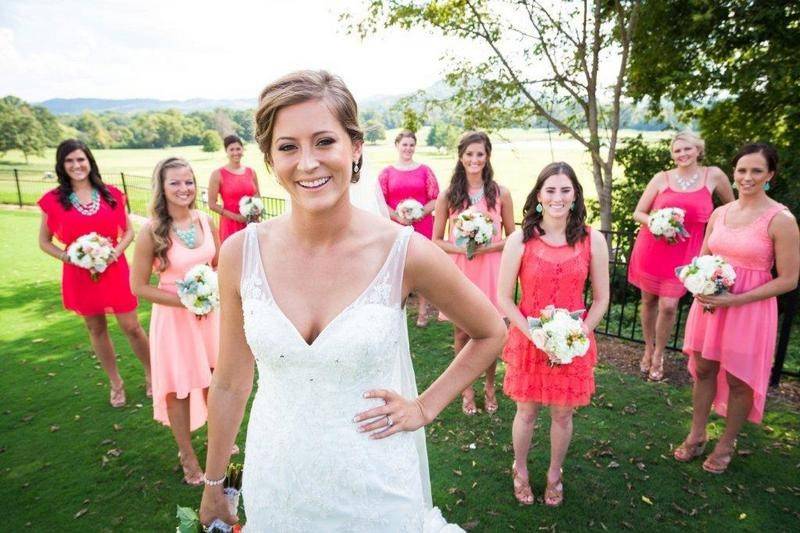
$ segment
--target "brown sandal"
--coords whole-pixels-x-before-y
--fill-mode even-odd
[[[546,488],[544,494],[544,503],[549,507],[557,507],[561,505],[563,501],[563,497],[564,489],[561,475],[556,482],[551,484],[546,478]]]
[[[532,505],[535,500],[528,478],[523,479],[517,471],[515,463],[512,463],[512,478],[514,494],[515,497],[518,502],[523,505]]]
[[[736,449],[735,444],[725,453],[717,453],[717,446],[703,463],[702,468],[707,472],[718,475],[725,473],[731,462]]]
[[[178,452],[178,457],[184,476],[182,480],[183,483],[192,486],[201,486],[205,483],[203,470],[200,469],[199,462],[197,464],[198,470],[193,473],[191,472],[191,468],[184,463],[184,460],[180,452]]]
[[[708,440],[706,439],[694,443],[690,443],[686,440],[673,450],[673,455],[674,459],[680,462],[689,462],[700,456],[704,453]]]
[[[657,366],[651,359],[651,363],[650,368],[648,374],[648,380],[657,382],[664,379],[664,358],[662,354],[659,364]]]
[[[111,406],[115,408],[119,408],[125,406],[126,402],[126,397],[124,387],[124,382],[120,381],[119,387],[116,387],[112,384],[110,384],[110,402]]]

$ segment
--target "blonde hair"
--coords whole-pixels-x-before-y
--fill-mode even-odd
[[[317,71],[303,70],[288,74],[269,84],[261,91],[258,108],[255,115],[256,128],[255,139],[264,155],[267,166],[272,167],[272,160],[270,152],[277,113],[283,108],[308,101],[318,99],[324,101],[341,125],[346,131],[353,142],[363,141],[363,132],[358,123],[358,111],[356,101],[340,77],[323,70]],[[361,172],[353,172],[351,182],[357,182]],[[360,168],[362,165],[363,155],[357,163]]]
[[[166,196],[164,190],[164,181],[167,170],[177,168],[189,168],[194,178],[194,173],[188,161],[179,157],[169,157],[160,161],[155,167],[152,178],[152,190],[151,201],[148,208],[150,217],[150,229],[154,244],[153,254],[156,260],[156,270],[161,273],[168,268],[169,264],[167,253],[172,244],[170,233],[173,221],[168,210]],[[189,206],[192,210],[195,206],[196,196]]]
[[[673,138],[670,144],[670,151],[677,141],[681,140],[690,144],[696,147],[698,151],[698,161],[702,161],[705,155],[705,141],[700,137],[691,131],[689,129],[676,134]]]

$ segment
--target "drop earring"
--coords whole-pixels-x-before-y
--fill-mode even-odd
[[[572,202],[569,209],[570,211],[574,211],[575,206],[575,202]]]
[[[540,214],[543,212],[543,207],[541,203],[537,203],[536,208],[535,206],[535,211]]]
[[[352,171],[355,175],[356,172],[357,174],[359,170],[359,166],[357,162],[354,162],[353,164]]]
[[[762,187],[764,191],[769,191],[771,187],[770,183],[768,180]]]

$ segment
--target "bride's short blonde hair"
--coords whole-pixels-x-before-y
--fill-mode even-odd
[[[277,113],[283,108],[311,100],[322,99],[354,142],[363,142],[363,133],[358,122],[358,109],[355,99],[341,78],[326,71],[303,70],[288,74],[266,86],[261,92],[255,116],[256,127],[255,139],[264,155],[266,164],[272,168],[272,159],[270,153]],[[358,181],[362,164],[362,158],[358,162],[359,171],[353,173],[351,180],[354,183]]]
[[[675,143],[680,140],[688,143],[696,147],[698,151],[697,161],[702,161],[705,155],[705,141],[693,132],[689,130],[685,130],[676,134],[673,138],[670,144],[670,151]]]

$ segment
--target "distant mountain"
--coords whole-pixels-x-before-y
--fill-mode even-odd
[[[185,112],[212,110],[216,108],[243,109],[256,107],[256,99],[204,99],[200,98],[185,100],[131,99],[110,99],[76,98],[68,99],[56,98],[44,101],[37,104],[45,107],[54,114],[58,115],[71,114],[79,114],[85,111],[91,111],[97,113],[108,111],[112,111],[124,113],[129,113],[175,109]]]

